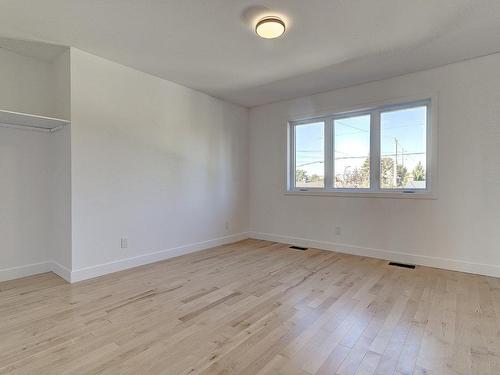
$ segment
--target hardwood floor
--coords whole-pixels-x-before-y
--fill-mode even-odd
[[[500,279],[420,267],[414,270],[391,267],[384,261],[312,249],[303,251],[289,249],[287,245],[255,240],[244,241],[70,285],[51,273],[0,284],[0,374],[260,374],[306,375],[347,374],[437,374],[500,374]]]

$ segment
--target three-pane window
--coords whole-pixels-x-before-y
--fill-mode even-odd
[[[288,191],[319,191],[369,193],[399,192],[404,193],[425,193],[429,191],[430,167],[429,159],[430,149],[430,99],[413,103],[379,107],[307,120],[296,121],[289,124],[289,172]]]

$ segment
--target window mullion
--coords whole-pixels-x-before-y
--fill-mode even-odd
[[[381,160],[380,151],[380,111],[376,110],[371,113],[371,120],[370,143],[370,190],[376,191],[380,191],[380,164]]]
[[[325,142],[324,160],[325,174],[325,178],[324,185],[325,189],[330,189],[333,187],[334,165],[333,159],[334,155],[333,146],[333,118],[329,118],[324,121],[325,126],[324,130]]]
[[[296,158],[295,151],[295,126],[290,124],[289,127],[289,135],[288,133],[289,138],[288,145],[289,149],[288,178],[289,189],[293,191],[296,187],[295,174],[295,167],[296,163],[295,158]]]
[[[432,175],[434,173],[433,164],[432,164],[436,157],[434,153],[434,149],[433,142],[435,142],[435,138],[433,137],[431,123],[431,111],[435,109],[431,108],[429,102],[426,105],[426,158],[426,172],[425,170],[426,178],[426,191],[429,192],[435,188],[431,185],[434,183],[434,179]]]

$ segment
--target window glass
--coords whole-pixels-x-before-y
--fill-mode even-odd
[[[381,148],[380,171],[380,186],[384,189],[426,189],[426,140],[427,118],[427,106],[420,106],[405,109],[383,112],[381,114],[380,122]]]
[[[335,173],[334,180],[334,188],[370,188],[370,115],[363,115],[346,118],[334,119],[334,169]]]
[[[297,125],[294,127],[295,131],[295,186],[298,188],[324,188],[324,142],[324,122],[313,123]]]

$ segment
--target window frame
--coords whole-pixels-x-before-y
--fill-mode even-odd
[[[287,126],[287,153],[286,194],[297,195],[327,195],[347,197],[415,198],[426,199],[436,199],[437,173],[437,128],[436,113],[437,101],[436,97],[431,95],[421,99],[411,99],[403,101],[393,101],[375,104],[370,106],[362,106],[344,111],[332,111],[322,116],[305,116],[298,120],[289,120]],[[422,106],[427,106],[426,143],[426,189],[412,189],[382,188],[380,184],[381,138],[380,139],[381,127],[380,121],[382,113],[412,108]],[[334,187],[335,170],[334,151],[335,120],[363,115],[370,115],[370,188],[338,188]],[[295,186],[295,129],[296,125],[313,124],[311,123],[324,122],[324,187],[313,187],[303,188]]]

